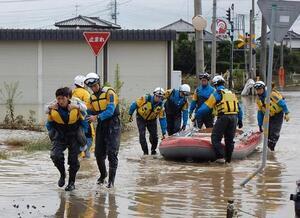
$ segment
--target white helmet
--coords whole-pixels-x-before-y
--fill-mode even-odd
[[[97,83],[100,83],[100,78],[96,73],[90,72],[92,73],[89,73],[86,75],[84,83],[88,86],[90,87]]]
[[[265,88],[265,83],[262,81],[257,81],[254,85],[253,87],[256,89],[263,88]]]
[[[159,87],[157,87],[157,89],[156,87],[153,93],[153,94],[157,96],[164,97],[165,92],[163,88]]]
[[[190,87],[188,84],[183,84],[179,87],[179,91],[182,92],[184,92],[182,93],[186,96],[190,95],[191,88]]]
[[[212,81],[212,83],[214,86],[219,85],[224,85],[225,83],[225,79],[220,75],[218,75],[214,77]]]
[[[81,75],[77,75],[74,79],[74,84],[81,87],[84,87],[84,82],[86,78],[84,77],[86,76]]]

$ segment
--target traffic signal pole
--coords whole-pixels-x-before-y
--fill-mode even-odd
[[[233,17],[230,16],[233,16],[234,9],[234,5],[233,3],[230,9],[229,7],[227,11],[226,9],[226,18],[229,22],[231,26],[231,28],[229,32],[229,35],[231,39],[231,47],[230,64],[229,79],[229,83],[228,85],[230,90],[232,88],[232,84],[233,68],[233,60],[234,44],[234,24]],[[231,13],[232,11],[232,15]]]
[[[215,76],[216,72],[216,0],[213,0],[213,9],[212,26],[212,32],[213,36],[212,43],[212,47],[211,64],[211,73],[212,79]]]

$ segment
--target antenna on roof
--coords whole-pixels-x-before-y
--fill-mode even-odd
[[[78,15],[78,11],[79,5],[77,3],[75,6],[75,14],[76,18]]]

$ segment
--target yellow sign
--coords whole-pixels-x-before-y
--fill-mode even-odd
[[[250,41],[253,43],[251,43],[251,47],[254,48],[256,47],[256,44],[252,42],[256,39],[255,38],[255,37],[254,33],[251,37],[251,40],[250,40],[250,39],[249,35],[243,36],[245,35],[239,35],[238,38],[239,43],[238,43],[237,47],[240,48],[246,45],[249,45],[250,43]]]

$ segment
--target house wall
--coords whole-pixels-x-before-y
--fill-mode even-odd
[[[88,45],[83,41],[0,41],[0,69],[1,79],[0,88],[3,88],[3,82],[19,82],[18,90],[22,91],[22,97],[18,98],[16,102],[16,114],[20,114],[28,118],[29,114],[29,110],[35,110],[37,118],[42,122],[45,118],[43,110],[46,103],[55,98],[54,93],[57,88],[64,86],[72,86],[74,77],[79,74],[86,74],[95,70],[95,59]],[[108,80],[113,85],[116,64],[119,64],[121,79],[124,83],[122,89],[121,96],[130,101],[141,95],[145,92],[151,92],[156,86],[166,87],[167,79],[167,42],[163,41],[110,41],[108,48]],[[5,99],[0,99],[0,122],[5,118]],[[103,73],[102,54],[98,56],[98,69]]]

